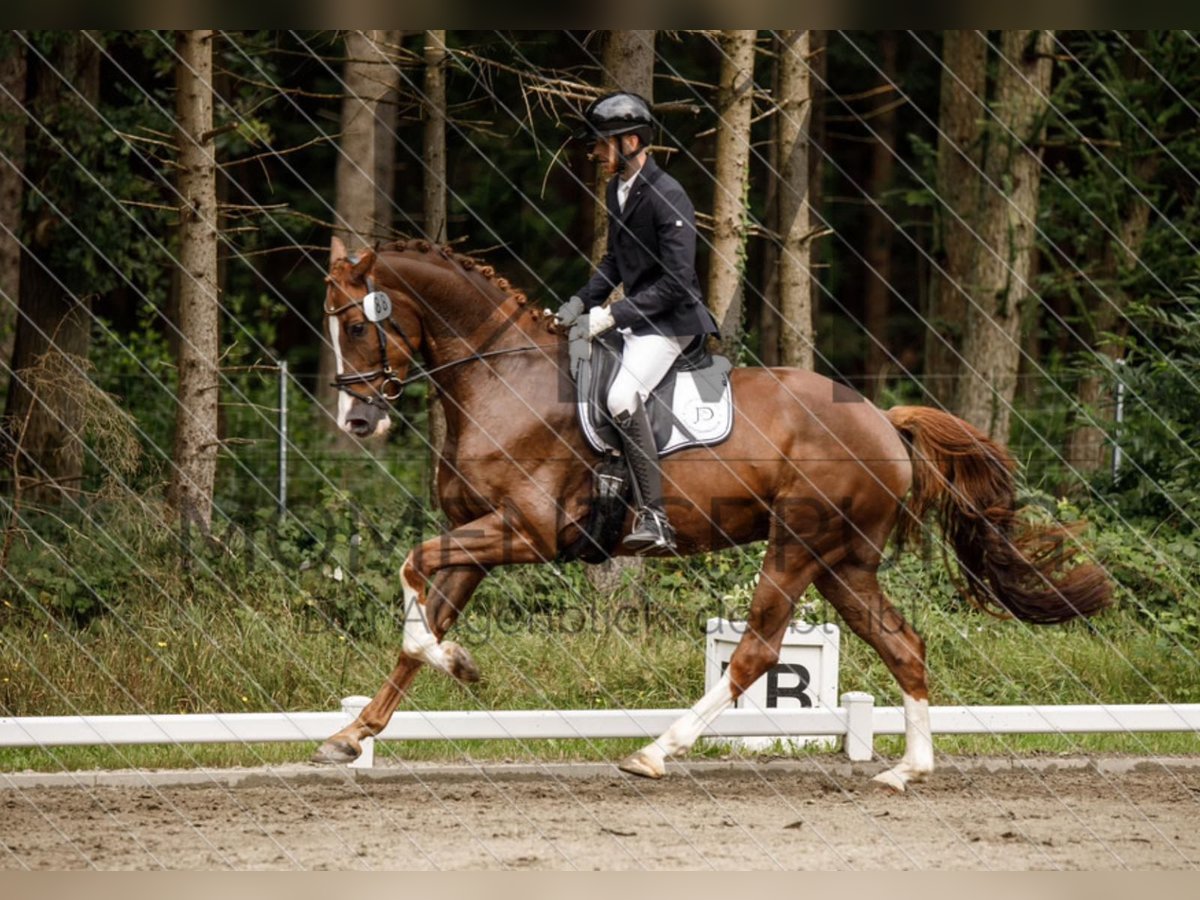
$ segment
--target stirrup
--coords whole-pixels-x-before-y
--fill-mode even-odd
[[[623,539],[622,544],[625,548],[637,553],[656,551],[675,552],[676,548],[674,532],[664,512],[646,506],[636,513],[633,531]]]

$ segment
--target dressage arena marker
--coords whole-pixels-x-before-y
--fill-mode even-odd
[[[286,742],[320,741],[352,720],[369,698],[346,697],[339,712],[131,715],[0,718],[0,747],[34,747],[99,745]],[[573,739],[654,738],[672,724],[684,711],[675,709],[650,710],[397,711],[377,740]],[[1062,706],[930,706],[932,734],[1035,734],[1177,732],[1200,734],[1200,704],[1094,705]],[[903,707],[876,707],[871,694],[846,692],[837,708],[773,709],[730,709],[715,720],[705,737],[769,737],[778,739],[830,735],[843,738],[843,751],[850,761],[871,761],[875,735],[904,735]],[[373,765],[373,739],[367,739],[356,765],[364,768]]]
[[[734,709],[755,709],[770,713],[780,709],[837,708],[840,643],[840,629],[833,623],[809,623],[798,619],[792,621],[782,639],[778,662],[754,683],[734,704]],[[711,690],[721,678],[749,624],[713,617],[706,622],[705,693]],[[721,739],[723,743],[751,750],[767,750],[779,741],[778,737],[758,736],[734,739]],[[789,736],[782,739],[789,745],[834,747],[837,735],[817,735]]]

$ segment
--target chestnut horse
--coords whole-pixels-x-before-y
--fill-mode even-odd
[[[920,406],[881,410],[849,389],[812,372],[785,368],[738,368],[731,375],[737,405],[732,435],[720,446],[680,451],[663,460],[666,501],[681,555],[764,541],[769,543],[744,634],[720,681],[658,739],[620,763],[626,772],[656,778],[663,775],[665,758],[686,752],[711,722],[774,664],[797,598],[813,583],[850,628],[879,654],[903,691],[906,747],[901,762],[875,779],[896,791],[933,771],[924,644],[885,595],[876,577],[886,541],[894,529],[917,534],[927,513],[935,516],[957,556],[963,591],[977,606],[1047,624],[1094,613],[1110,602],[1110,585],[1103,571],[1092,564],[1072,565],[1065,528],[1023,528],[1015,521],[1013,463],[1009,453],[966,422],[944,412]],[[387,403],[398,396],[419,352],[442,397],[448,429],[437,477],[437,493],[452,530],[412,548],[399,571],[405,606],[404,644],[395,670],[353,723],[329,738],[316,752],[319,762],[348,762],[361,752],[360,740],[382,731],[422,663],[469,682],[480,675],[466,649],[443,638],[486,573],[496,565],[549,562],[580,538],[592,494],[593,466],[599,461],[578,427],[569,370],[568,343],[548,318],[488,267],[425,242],[395,243],[349,257],[341,241],[333,239],[325,314],[337,361],[338,426],[363,438],[387,430]]]

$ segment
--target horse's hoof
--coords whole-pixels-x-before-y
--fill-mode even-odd
[[[481,679],[481,673],[471,654],[462,646],[452,642],[443,642],[442,647],[448,658],[448,673],[457,680],[464,683],[478,683]]]
[[[348,741],[335,740],[331,739],[322,744],[316,751],[310,761],[316,763],[330,765],[339,765],[351,763],[360,756],[361,750]]]
[[[872,781],[875,786],[890,793],[897,794],[904,793],[906,789],[905,780],[893,770],[887,770],[873,777]]]
[[[625,758],[618,767],[621,771],[642,777],[653,779],[661,779],[665,773],[665,768],[661,762],[651,757],[643,751],[639,751]]]

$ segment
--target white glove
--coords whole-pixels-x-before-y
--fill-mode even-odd
[[[615,322],[609,307],[599,306],[591,310],[588,317],[588,339],[592,340],[615,327]]]

